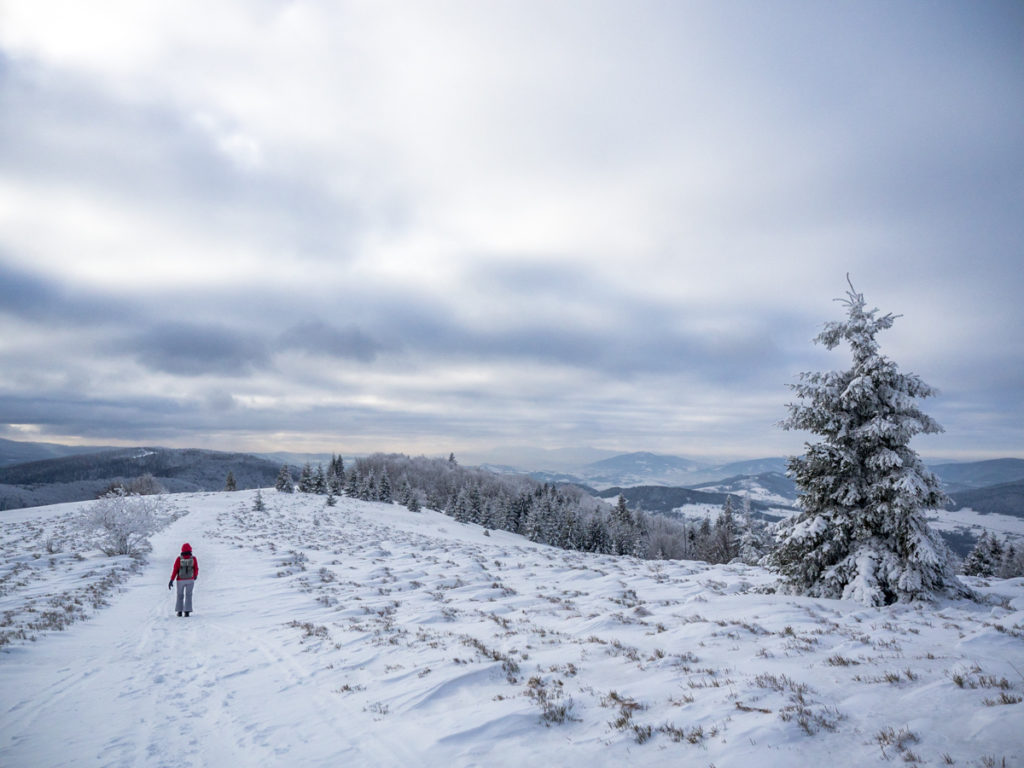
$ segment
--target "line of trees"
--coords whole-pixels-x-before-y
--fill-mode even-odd
[[[966,575],[987,577],[1010,578],[1024,576],[1024,547],[1016,546],[1010,542],[1003,540],[991,532],[985,532],[981,536],[975,546],[965,559],[961,570]]]
[[[356,460],[347,471],[340,457],[333,457],[327,469],[307,464],[301,469],[297,491],[327,495],[329,505],[333,496],[343,495],[360,500],[402,504],[415,512],[424,506],[448,514],[457,521],[520,534],[533,541],[572,550],[655,559],[697,559],[719,564],[739,559],[752,564],[762,559],[772,542],[764,524],[751,518],[748,510],[737,516],[730,498],[716,520],[686,521],[629,509],[622,495],[612,507],[575,486],[539,482],[526,476],[500,475],[481,469],[461,466],[452,454],[448,459],[413,458],[400,454],[376,454]],[[280,471],[276,488],[284,493],[297,490],[290,470],[286,465]]]

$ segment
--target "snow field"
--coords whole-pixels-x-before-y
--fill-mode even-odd
[[[968,529],[976,538],[986,531],[996,533],[1000,539],[1015,543],[1024,540],[1024,518],[1016,517],[994,513],[980,514],[969,508],[964,508],[959,510],[946,510],[929,512],[928,516],[929,524],[936,529],[945,530]]]
[[[1019,765],[1024,749],[1024,580],[974,582],[988,603],[953,602],[871,609],[852,603],[769,594],[776,578],[761,568],[611,557],[561,551],[426,511],[345,499],[327,508],[322,497],[264,492],[266,512],[251,511],[253,493],[174,495],[189,514],[155,536],[151,563],[91,618],[31,642],[15,639],[0,656],[0,765],[348,765],[355,766],[652,765],[779,766],[821,764]],[[201,562],[193,617],[177,619],[166,584],[173,558],[187,539]],[[34,575],[32,599],[67,588],[66,577],[44,569]],[[3,543],[29,558],[41,542],[10,535]],[[45,508],[18,513],[37,528],[56,516]]]
[[[33,509],[22,509],[0,513],[3,524],[0,528],[0,649],[12,642],[33,641],[48,632],[61,629],[88,616],[106,605],[119,586],[143,566],[140,561],[128,556],[107,557],[99,550],[102,535],[84,529],[81,523],[85,506],[81,503],[66,503]],[[182,512],[176,509],[172,501],[163,502],[165,517],[169,521]]]

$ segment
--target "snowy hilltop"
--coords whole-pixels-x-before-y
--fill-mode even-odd
[[[265,509],[255,510],[255,491],[163,496],[170,523],[152,537],[150,560],[105,555],[80,533],[78,521],[91,504],[80,503],[5,512],[0,544],[0,690],[0,764],[7,766],[159,765],[364,766],[678,765],[755,766],[900,764],[978,766],[1024,766],[1024,579],[965,579],[981,598],[868,607],[848,601],[780,594],[776,576],[756,566],[651,560],[561,550],[430,511],[344,498],[328,507],[321,495],[262,492]],[[177,618],[166,584],[175,555],[188,540],[202,565],[192,617]]]

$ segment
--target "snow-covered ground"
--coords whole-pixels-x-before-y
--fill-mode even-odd
[[[748,498],[753,501],[774,505],[789,509],[790,514],[796,503],[795,499],[771,491],[753,480],[746,480],[740,488],[735,483],[712,485],[702,485],[697,490],[710,493],[727,493],[735,496]]]
[[[692,520],[699,521],[705,519],[714,522],[722,513],[723,509],[722,505],[718,504],[701,503],[699,504],[689,504],[674,508],[673,513],[678,515],[687,520]]]
[[[689,504],[674,508],[673,513],[687,520],[693,520],[700,521],[706,519],[713,522],[720,516],[723,510],[723,506],[719,504],[700,503],[698,504]],[[771,507],[764,511],[775,518],[782,519],[796,514],[797,510],[792,507]],[[738,515],[743,513],[738,509],[734,509],[734,514]]]
[[[1016,543],[1024,540],[1024,518],[998,514],[980,514],[969,508],[965,508],[955,511],[949,510],[933,511],[928,513],[929,524],[940,530],[968,529],[975,537],[986,531],[997,534],[1000,538]]]
[[[105,593],[108,607],[87,605],[63,632],[32,628],[0,649],[0,765],[520,766],[537,765],[861,766],[883,764],[1024,766],[1024,580],[973,582],[988,600],[869,609],[853,603],[770,594],[775,578],[756,567],[641,561],[560,551],[425,511],[343,499],[330,509],[321,497],[267,493],[268,511],[253,513],[251,492],[175,495],[173,503],[189,512],[154,537],[151,563]],[[115,562],[96,552],[54,552],[80,504],[4,513],[0,613],[9,627],[27,628],[24,616],[69,603],[85,584],[99,583]],[[167,582],[174,555],[187,539],[201,562],[192,618],[176,618]]]

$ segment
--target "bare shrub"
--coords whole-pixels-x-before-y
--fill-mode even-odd
[[[563,682],[558,679],[553,680],[550,686],[540,677],[534,676],[527,682],[526,693],[540,708],[542,721],[547,725],[554,724],[560,724],[570,721],[579,720],[573,715],[574,703],[571,697],[566,697],[563,688]]]
[[[879,745],[883,755],[887,760],[889,755],[886,755],[885,748],[891,746],[899,753],[905,754],[909,752],[908,744],[918,743],[919,739],[918,736],[906,728],[895,729],[891,726],[882,729],[876,734],[875,739]]]
[[[104,537],[99,547],[107,556],[128,555],[137,557],[150,551],[149,537],[161,527],[164,521],[160,504],[151,498],[128,494],[121,489],[107,494],[93,502],[85,514],[82,526],[91,531],[101,530]]]

